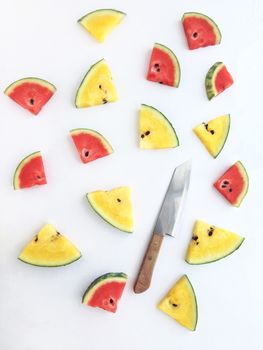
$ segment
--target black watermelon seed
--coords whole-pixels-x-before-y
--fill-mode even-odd
[[[207,123],[203,123],[206,130],[208,131],[208,124]]]
[[[163,84],[164,83],[160,81],[159,84]]]
[[[121,199],[117,198],[117,201],[120,202],[121,202]]]
[[[224,188],[228,187],[227,186],[223,184],[221,187]]]
[[[198,236],[195,235],[191,238],[195,241],[199,240],[198,239]]]
[[[210,228],[208,231],[208,235],[211,236],[213,235],[214,229],[215,228],[211,227]]]
[[[156,71],[159,72],[160,72],[160,68],[157,68]]]
[[[34,99],[32,97],[29,101],[31,105],[34,105]]]
[[[38,236],[36,236],[34,241],[37,242],[38,240]]]
[[[87,151],[84,153],[85,157],[88,157],[89,155],[89,151]]]
[[[194,38],[197,38],[198,37],[198,33],[196,32],[194,32],[193,35]]]
[[[141,136],[142,140],[145,136],[143,133]]]
[[[111,297],[109,301],[110,301],[110,304],[114,304],[114,301]]]
[[[146,131],[145,134],[147,137],[150,133],[150,131]]]
[[[178,305],[174,303],[173,302],[172,306],[177,307]]]
[[[103,100],[103,104],[106,104],[108,102],[106,98],[103,98],[102,102]]]
[[[225,184],[226,185],[230,184],[229,183],[229,181],[226,180],[222,182]]]
[[[37,179],[40,180],[41,178],[41,176],[39,175],[37,175]]]
[[[159,68],[159,64],[157,63],[155,63],[154,66],[155,68]]]
[[[99,89],[102,89],[102,85],[99,85]]]
[[[198,243],[200,242],[196,242],[196,245],[200,244]]]
[[[210,130],[210,132],[213,136],[215,132],[214,131],[214,130]]]
[[[229,192],[232,192],[232,189],[230,187]]]

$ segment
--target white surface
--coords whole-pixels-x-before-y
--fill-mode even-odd
[[[195,0],[93,1],[86,0],[62,1],[8,0],[0,4],[1,91],[11,82],[24,76],[40,76],[57,85],[57,93],[36,118],[10,100],[4,94],[0,94],[1,143],[0,154],[0,274],[1,278],[0,299],[0,350],[115,349],[188,350],[192,348],[203,350],[262,349],[262,231],[259,219],[262,215],[262,131],[263,125],[262,110],[263,8],[261,1]],[[193,160],[192,178],[187,204],[175,239],[167,238],[164,242],[150,290],[143,295],[134,295],[132,286],[173,168],[189,157]],[[81,260],[65,268],[48,269],[29,266],[15,259],[22,248],[45,222],[51,222],[81,249],[83,256]],[[244,244],[236,253],[219,262],[202,266],[189,266],[183,259],[194,221],[198,218],[228,228],[246,237]],[[108,189],[121,185],[132,186],[136,232],[130,235],[120,232],[101,220],[89,207],[85,199],[85,192],[99,189]],[[76,88],[90,65],[103,57],[107,60],[120,96],[120,102],[77,111],[73,104]],[[180,148],[174,150],[154,151],[141,151],[138,147],[138,111],[141,103],[151,104],[160,109],[173,122],[181,142]],[[184,273],[188,274],[196,291],[199,308],[199,320],[196,332],[191,333],[157,310],[155,305],[176,280]],[[110,271],[123,271],[129,275],[129,281],[116,315],[83,306],[81,301],[82,294],[91,281],[101,274]],[[193,51],[187,49],[180,22],[183,13],[192,10],[210,15],[218,24],[223,34],[222,45]],[[156,41],[165,44],[176,52],[181,65],[182,75],[180,89],[175,89],[148,82],[145,76],[152,45]],[[104,134],[114,146],[115,153],[111,156],[86,165],[81,164],[68,134],[69,129],[76,127],[91,127]],[[232,208],[211,186],[214,180],[236,160],[243,160],[250,177],[250,190],[240,209]],[[96,43],[75,21],[87,12],[104,6],[126,11],[128,16],[103,45]],[[192,132],[194,125],[225,113],[231,113],[232,123],[228,140],[218,159],[212,159]],[[48,182],[47,186],[16,192],[12,189],[12,176],[18,162],[26,155],[40,149],[44,158]],[[204,77],[211,64],[223,59],[236,81],[233,87],[211,102],[207,100],[204,88]]]

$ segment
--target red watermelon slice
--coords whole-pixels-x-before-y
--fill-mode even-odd
[[[239,207],[246,194],[248,190],[249,184],[249,180],[248,175],[245,168],[241,162],[238,161],[233,165],[214,183],[214,187],[234,206]]]
[[[85,292],[82,299],[82,303],[94,307],[98,307],[103,309],[107,311],[115,313],[117,309],[118,303],[122,295],[125,286],[127,281],[127,275],[124,273],[108,273],[101,276],[94,280]]]
[[[206,76],[205,83],[206,91],[208,99],[210,100],[221,93],[228,88],[233,84],[233,79],[231,75],[228,71],[224,63],[222,62],[216,62],[209,70]]]
[[[93,130],[89,129],[81,128],[70,130],[70,134],[73,140],[79,154],[80,158],[83,163],[87,163],[95,160],[99,158],[104,157],[112,153],[113,149],[108,141],[99,133]]]
[[[9,85],[4,92],[7,95],[21,106],[31,112],[32,114],[37,115],[43,107],[53,95],[56,90],[55,86],[45,80],[38,78],[31,77],[27,78],[24,78],[16,81]]]
[[[175,54],[167,47],[159,43],[155,43],[151,56],[147,76],[147,80],[174,87],[178,87],[180,82],[180,66],[177,58]]]
[[[221,33],[216,23],[212,19],[205,15],[200,13],[194,12],[189,12],[184,14],[182,20],[183,26],[187,41],[189,49],[191,50],[218,44],[221,42]]]
[[[29,155],[22,160],[17,167],[14,175],[13,184],[15,190],[19,189],[28,188],[37,185],[43,185],[47,183],[44,168],[42,157],[40,152],[36,152]]]

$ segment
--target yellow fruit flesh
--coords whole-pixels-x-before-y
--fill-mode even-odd
[[[142,105],[140,112],[140,148],[144,149],[173,148],[178,146],[179,142],[176,133],[171,124],[165,116],[160,112],[154,108],[146,105]]]
[[[219,154],[223,147],[226,141],[228,135],[230,124],[230,115],[224,115],[210,120],[207,124],[203,123],[199,125],[195,128],[193,130],[198,137],[211,155],[215,158]]]
[[[79,108],[91,107],[92,106],[104,104],[110,102],[115,102],[118,98],[117,92],[115,87],[112,82],[111,73],[107,65],[103,59],[92,66],[84,78],[77,92],[75,102],[76,107]]]
[[[89,202],[95,211],[106,221],[117,228],[123,231],[129,232],[133,232],[133,218],[131,198],[131,191],[129,187],[122,187],[107,191],[98,191],[92,192],[87,194],[87,198]]]
[[[106,38],[112,31],[121,22],[125,15],[125,13],[119,11],[108,9],[103,10],[98,10],[90,13],[83,17],[78,21],[98,42],[103,42]]]
[[[26,247],[22,251],[18,258],[24,262],[34,265],[41,266],[59,266],[66,265],[73,262],[81,257],[81,254],[78,250],[69,240],[59,233],[56,230],[51,224],[45,225]]]
[[[186,257],[186,261],[191,264],[200,264],[212,262],[223,258],[232,253],[237,249],[238,249],[244,240],[244,238],[230,231],[213,226],[205,222],[198,220],[195,224],[193,231],[193,235],[188,247],[188,249]]]
[[[192,331],[195,330],[197,322],[197,305],[194,291],[192,286],[189,280],[186,275],[185,275],[180,278],[161,301],[158,305],[159,309],[177,321],[178,323]]]

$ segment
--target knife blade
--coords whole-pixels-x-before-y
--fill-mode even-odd
[[[150,286],[151,281],[154,268],[161,246],[164,236],[167,235],[174,237],[175,231],[175,226],[181,214],[188,190],[190,181],[191,165],[190,161],[188,161],[183,163],[175,168],[162,204],[152,235],[138,274],[134,287],[134,293],[141,293],[147,290]]]

